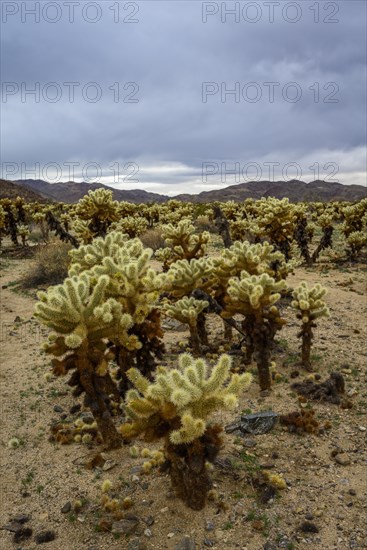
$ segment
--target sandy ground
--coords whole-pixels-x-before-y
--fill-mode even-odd
[[[169,477],[156,471],[146,476],[139,471],[144,459],[130,457],[128,445],[107,454],[116,464],[110,471],[87,470],[82,464],[99,449],[79,444],[61,446],[49,441],[50,424],[64,413],[75,420],[80,412],[70,416],[70,407],[76,403],[64,378],[47,381],[44,376],[49,370],[49,360],[39,348],[47,333],[32,317],[35,299],[19,290],[14,284],[29,267],[31,260],[1,260],[1,355],[0,386],[1,504],[0,527],[19,513],[31,515],[28,524],[35,534],[48,529],[55,531],[57,538],[44,546],[53,550],[174,549],[187,534],[198,548],[268,550],[279,548],[338,550],[367,548],[367,492],[366,443],[367,413],[366,328],[367,310],[365,265],[329,269],[327,265],[308,270],[299,267],[289,281],[292,286],[304,279],[310,283],[320,282],[329,288],[327,300],[331,310],[331,319],[322,319],[316,332],[313,359],[315,369],[325,379],[332,370],[343,370],[348,393],[353,402],[353,409],[343,409],[331,404],[315,403],[314,408],[321,421],[330,420],[332,428],[323,435],[298,435],[286,432],[279,424],[266,435],[242,437],[227,434],[220,456],[222,463],[211,472],[218,497],[199,513],[190,510],[171,494]],[[286,412],[298,409],[297,397],[291,389],[289,376],[297,360],[298,346],[295,316],[287,310],[288,325],[278,337],[279,343],[275,356],[278,371],[285,375],[282,382],[274,385],[269,396],[261,397],[256,380],[242,397],[237,414],[219,414],[217,419],[227,425],[243,410]],[[119,496],[131,496],[134,504],[130,511],[140,519],[138,531],[127,538],[115,539],[112,534],[97,532],[96,527],[100,520],[101,482],[109,478]],[[259,504],[256,492],[249,482],[253,466],[265,466],[285,478],[288,488],[266,504]],[[13,534],[4,528],[0,533],[1,550],[20,548],[29,549],[39,548],[33,537],[17,544],[12,542]],[[64,504],[82,498],[86,501],[79,513],[60,513]],[[167,331],[168,350],[179,341],[185,340],[187,333]],[[221,338],[221,326],[214,318],[210,323],[210,339]],[[347,465],[338,464],[331,454],[334,448],[345,452]],[[318,533],[304,533],[299,526],[307,520],[316,525]],[[8,441],[16,436],[22,444],[14,450],[8,447]],[[177,548],[196,548],[188,543]],[[137,446],[142,449],[145,445],[139,441]]]

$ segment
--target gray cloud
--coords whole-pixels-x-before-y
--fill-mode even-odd
[[[138,23],[114,23],[113,1],[98,2],[102,15],[100,20],[92,25],[81,18],[81,5],[75,9],[75,22],[68,22],[67,2],[59,2],[63,18],[55,24],[42,20],[36,24],[30,15],[23,24],[20,11],[2,23],[2,83],[23,83],[29,89],[39,83],[41,91],[39,104],[28,94],[24,103],[19,92],[2,100],[2,162],[24,163],[30,169],[38,162],[41,167],[51,162],[63,163],[71,161],[99,163],[103,170],[102,182],[111,180],[111,163],[118,162],[122,166],[129,161],[139,164],[139,187],[165,193],[182,192],[234,183],[229,177],[224,184],[219,176],[202,183],[201,164],[206,161],[246,164],[253,161],[262,166],[264,179],[266,174],[263,163],[270,160],[285,165],[293,161],[302,167],[303,176],[313,177],[309,166],[320,162],[322,178],[329,172],[322,168],[328,161],[339,164],[338,179],[345,183],[365,183],[366,106],[365,65],[366,3],[361,1],[320,2],[320,22],[316,24],[311,6],[316,3],[303,0],[295,3],[302,11],[301,19],[293,24],[283,20],[281,13],[287,1],[275,7],[275,22],[270,24],[266,2],[254,2],[263,15],[256,24],[228,17],[225,23],[221,22],[220,13],[208,17],[207,23],[202,22],[202,2],[190,1],[160,2],[155,0],[134,3],[120,2],[121,17],[128,17],[136,3]],[[230,94],[222,103],[220,91],[202,101],[202,82],[224,83],[227,90],[233,89],[237,81],[247,100],[241,95],[238,104]],[[103,96],[97,103],[88,102],[80,91],[87,82],[96,82]],[[51,82],[57,83],[62,93],[60,101],[53,103],[42,97],[42,91],[51,97],[56,88],[44,86]],[[338,23],[322,22],[331,12],[330,5],[338,6]],[[74,103],[69,102],[69,89],[64,82],[77,82]],[[120,99],[139,99],[138,103],[115,102],[116,86],[119,82]],[[262,94],[257,103],[248,100],[257,89]],[[298,89],[303,96],[294,104],[289,100]],[[274,82],[274,102],[269,101],[269,85]],[[134,81],[140,89],[133,96],[134,86],[122,87]],[[119,186],[134,187],[126,178]],[[294,18],[294,9],[289,7],[288,16]],[[252,82],[258,83],[256,89],[245,85]],[[87,91],[92,94],[96,91],[92,85]],[[230,9],[236,2],[226,2]],[[21,6],[22,2],[6,3]],[[36,2],[26,2],[28,8]]]

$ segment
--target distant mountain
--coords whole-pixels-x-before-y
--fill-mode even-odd
[[[16,183],[27,186],[46,197],[51,198],[59,202],[71,203],[75,203],[88,193],[89,190],[95,190],[101,188],[113,191],[113,196],[115,200],[122,201],[127,201],[135,203],[163,202],[169,199],[168,196],[152,193],[142,190],[118,190],[102,184],[81,182],[62,182],[51,184],[45,181],[28,179],[29,180],[17,180]]]
[[[356,201],[367,197],[367,188],[360,185],[343,185],[339,183],[319,180],[308,183],[299,180],[281,181],[257,181],[242,183],[217,190],[205,191],[198,194],[182,194],[172,197],[142,190],[118,190],[102,184],[80,182],[63,182],[51,184],[42,180],[19,180],[11,185],[19,184],[18,187],[25,187],[32,190],[45,199],[69,203],[75,203],[91,190],[101,188],[112,190],[114,199],[120,201],[128,201],[134,203],[148,203],[153,202],[162,203],[173,198],[181,201],[199,203],[234,200],[238,202],[250,198],[257,199],[270,196],[280,199],[288,197],[291,202],[319,201],[323,202],[344,200],[349,201]]]
[[[18,196],[22,197],[25,201],[30,202],[47,202],[47,199],[42,195],[36,192],[32,189],[26,185],[22,185],[6,180],[0,179],[0,199],[5,198],[15,199]]]
[[[278,199],[287,198],[292,202],[301,202],[314,201],[321,202],[345,200],[350,201],[356,201],[361,199],[367,197],[367,188],[360,185],[345,185],[335,182],[330,182],[318,180],[308,183],[298,180],[292,180],[288,181],[275,181],[277,182],[264,181],[248,182],[230,186],[223,189],[203,192],[196,195],[179,195],[175,197],[178,200],[201,203],[217,201],[242,201],[248,198],[259,199],[262,197],[274,197]]]

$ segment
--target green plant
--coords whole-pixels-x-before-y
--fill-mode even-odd
[[[302,339],[301,350],[301,363],[307,370],[312,371],[311,358],[311,347],[313,339],[313,329],[317,327],[316,319],[323,317],[329,317],[330,313],[328,308],[322,298],[326,294],[327,290],[317,283],[313,288],[309,289],[306,282],[302,282],[293,292],[293,300],[291,304],[293,308],[297,310],[297,318],[302,321],[301,329],[297,336]]]
[[[209,376],[207,364],[201,359],[194,360],[189,354],[182,354],[179,359],[178,369],[158,368],[152,384],[136,369],[128,370],[127,375],[136,388],[129,391],[126,397],[125,411],[130,422],[121,426],[123,437],[131,439],[142,433],[147,441],[164,438],[164,451],[170,473],[172,484],[176,494],[194,509],[200,509],[204,507],[208,491],[211,485],[205,461],[213,462],[219,451],[221,444],[220,433],[222,427],[208,424],[208,418],[215,411],[221,409],[233,409],[237,402],[236,395],[251,382],[251,374],[232,375],[227,385],[231,363],[230,356],[222,355]]]

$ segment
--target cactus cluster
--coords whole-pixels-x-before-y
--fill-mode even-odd
[[[281,297],[280,292],[288,288],[284,280],[276,281],[266,273],[251,276],[248,272],[243,271],[240,277],[236,277],[229,280],[226,300],[226,307],[223,316],[232,316],[240,313],[243,317],[242,326],[246,336],[247,359],[249,363],[254,353],[258,369],[260,389],[265,390],[271,387],[270,359],[275,333],[281,329],[285,322],[275,304]]]
[[[330,317],[330,312],[323,298],[328,290],[319,284],[309,289],[306,282],[302,282],[293,292],[294,299],[291,303],[292,307],[297,310],[297,318],[302,321],[301,329],[297,336],[302,339],[301,350],[301,365],[311,372],[312,368],[310,356],[313,337],[313,329],[317,327],[316,320],[322,317]]]
[[[230,356],[222,355],[211,372],[203,359],[195,359],[188,354],[182,354],[179,359],[178,369],[170,369],[163,367],[158,368],[152,383],[136,369],[128,370],[127,375],[135,387],[127,393],[125,410],[130,422],[122,425],[121,432],[125,438],[133,438],[142,433],[147,441],[163,438],[165,442],[165,455],[168,462],[173,486],[179,497],[184,499],[193,509],[201,509],[204,505],[210,485],[205,464],[207,460],[213,461],[220,449],[219,429],[209,424],[208,420],[211,414],[221,409],[233,410],[236,405],[239,392],[249,385],[252,376],[248,373],[232,375],[228,381],[231,364]]]

